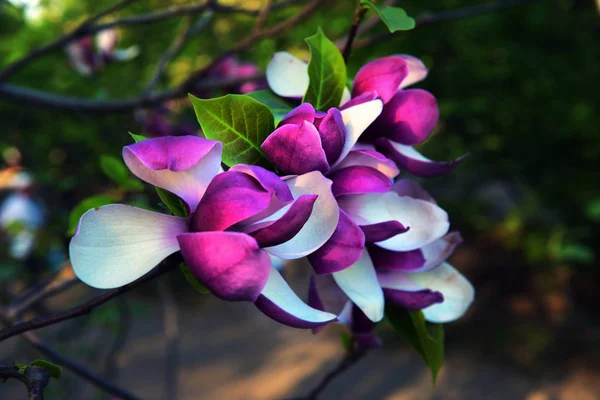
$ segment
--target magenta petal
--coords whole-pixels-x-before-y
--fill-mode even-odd
[[[407,65],[408,70],[408,74],[406,78],[402,81],[399,88],[403,88],[411,85],[425,79],[428,73],[428,70],[425,66],[422,61],[415,57],[409,55],[403,54],[397,56],[403,58]]]
[[[343,104],[339,109],[344,110],[352,107],[358,105],[374,100],[378,98],[378,94],[376,91],[372,91],[374,92],[363,93],[358,96],[354,97],[349,101]]]
[[[346,269],[360,259],[364,248],[365,241],[365,237],[362,231],[350,218],[347,214],[340,209],[340,217],[336,229],[330,239],[321,247],[307,257],[313,268],[317,274],[328,274]]]
[[[265,286],[271,269],[271,263],[268,254],[260,248],[255,240],[246,234],[234,232],[200,232],[198,233],[184,233],[177,237],[185,261],[190,270],[199,281],[218,297],[230,301],[247,301],[254,302],[258,297]]]
[[[326,155],[327,160],[331,165],[339,158],[346,139],[346,131],[341,112],[335,108],[331,108],[323,118],[318,126],[318,131],[320,135],[323,149]]]
[[[401,82],[405,79],[408,74],[408,69],[405,61],[402,57],[396,56],[391,56],[374,60],[364,65],[358,72],[355,77],[352,92],[353,97],[368,92],[376,91],[385,105],[388,101],[393,97]]]
[[[406,179],[399,179],[393,184],[392,190],[399,194],[401,196],[405,196],[430,202],[434,204],[437,204],[434,198],[417,182],[412,180]]]
[[[213,177],[219,172],[221,159],[222,143],[215,141],[209,140],[195,136],[187,136],[173,137],[172,136],[148,139],[123,148],[123,158],[131,172],[139,178],[153,185],[160,187],[177,195],[185,201],[189,207],[190,211],[194,211],[199,201]]]
[[[313,123],[315,119],[315,110],[313,106],[309,103],[302,103],[301,105],[295,108],[288,113],[279,123],[278,127],[288,124],[302,125],[306,121],[310,123]]]
[[[362,166],[350,166],[336,171],[328,177],[333,181],[332,191],[335,196],[351,194],[380,193],[386,193],[392,186],[392,180],[374,168]]]
[[[376,245],[374,246],[369,246],[368,250],[374,265],[377,270],[389,270],[412,271],[420,269],[426,264],[426,257],[420,249],[409,251],[395,251],[384,249]]]
[[[409,90],[399,90],[389,102],[384,107],[380,116],[370,128],[368,133],[370,137],[379,136],[385,136],[392,140],[405,145],[412,145],[420,143],[427,139],[437,124],[439,117],[439,109],[435,97],[428,92],[420,89],[411,89]]]
[[[380,138],[376,143],[383,153],[388,155],[391,159],[395,161],[398,166],[415,176],[426,178],[432,178],[441,176],[450,172],[462,161],[470,155],[464,155],[457,159],[447,162],[439,162],[433,161],[423,156],[410,146],[406,146],[396,143],[384,138]]]
[[[325,173],[330,169],[322,146],[321,139],[317,130],[313,124],[305,121],[300,125],[294,125],[290,124],[282,126],[269,135],[260,147],[282,174],[290,174],[299,175],[313,171],[318,171]]]
[[[292,201],[294,198],[287,184],[276,174],[261,167],[243,164],[236,164],[229,169],[229,171],[236,171],[244,173],[253,177],[266,191],[274,191],[278,198],[284,201]]]
[[[398,221],[393,220],[367,225],[361,225],[360,227],[365,235],[366,243],[371,243],[380,242],[388,239],[400,234],[407,232],[409,228],[405,226]]]
[[[442,293],[428,289],[414,292],[383,288],[386,301],[409,310],[420,310],[437,303],[442,303],[444,300]]]
[[[256,215],[268,208],[275,193],[265,190],[252,176],[236,171],[228,171],[216,176],[208,187],[206,192],[199,204],[196,212],[192,215],[191,222],[192,231],[222,231],[237,223]]]
[[[393,161],[376,151],[371,149],[359,149],[350,151],[348,155],[335,167],[336,171],[346,167],[355,166],[362,166],[374,168],[382,173],[391,179],[395,178],[400,172],[398,168]]]
[[[275,246],[288,241],[294,237],[302,228],[311,215],[314,204],[318,196],[316,195],[302,195],[295,201],[282,217],[249,234],[255,238],[262,248],[266,247]]]

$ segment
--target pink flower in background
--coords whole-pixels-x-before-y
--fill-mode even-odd
[[[181,251],[186,264],[198,280],[220,298],[231,301],[249,301],[275,320],[299,328],[313,328],[335,320],[337,316],[309,307],[297,297],[271,263],[269,253],[286,259],[304,256],[322,245],[331,235],[330,225],[334,227],[338,216],[332,210],[333,196],[327,196],[331,182],[319,173],[301,175],[285,182],[273,173],[256,166],[238,165],[219,175],[222,143],[193,136],[149,138],[124,148],[123,157],[130,170],[142,180],[176,194],[183,200],[190,214],[190,218],[181,218],[152,212],[126,205],[110,205],[90,210],[83,215],[70,245],[71,264],[78,277],[90,286],[101,288],[112,288],[125,285],[143,276],[170,254]]]

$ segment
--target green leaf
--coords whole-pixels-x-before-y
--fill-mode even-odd
[[[222,97],[204,100],[189,95],[197,117],[206,138],[221,141],[223,145],[222,161],[229,167],[240,163],[268,167],[270,163],[266,155],[260,147],[263,142],[274,129],[274,117],[269,107],[246,95],[239,95],[229,94]]]
[[[119,185],[129,179],[128,175],[127,168],[123,162],[117,158],[113,156],[109,155],[102,155],[100,158],[100,163],[101,169],[105,175]]]
[[[347,80],[347,75],[345,63],[342,55],[334,43],[327,38],[319,27],[316,34],[305,39],[310,49],[310,60],[308,66],[309,82],[309,86],[302,102],[311,103],[317,110],[326,111],[330,108],[339,106]]]
[[[392,325],[409,343],[420,355],[431,370],[432,379],[435,386],[438,373],[442,365],[444,357],[444,332],[442,324],[426,324],[422,311],[409,311],[399,307],[395,307],[386,305],[386,316]]]
[[[132,137],[136,144],[137,143],[146,139],[148,138],[142,135],[135,134],[131,132],[128,132],[131,137]]]
[[[171,214],[175,216],[187,218],[188,216],[187,208],[179,197],[159,187],[155,187],[156,190],[161,200],[169,210]]]
[[[407,15],[404,9],[397,7],[378,7],[369,0],[361,0],[361,4],[365,7],[369,8],[377,13],[380,18],[387,26],[391,33],[401,30],[405,31],[410,30],[415,28],[415,20]]]
[[[34,361],[29,364],[31,366],[36,366],[45,368],[49,372],[50,376],[56,380],[60,379],[60,378],[62,374],[62,367],[59,366],[45,360],[41,360],[39,359]]]
[[[204,294],[209,294],[210,292],[209,290],[196,279],[187,266],[183,263],[180,265],[180,269],[186,279],[197,292]]]
[[[76,205],[71,212],[69,217],[69,221],[67,234],[72,235],[74,234],[78,224],[79,220],[84,213],[93,208],[97,208],[104,205],[111,204],[115,203],[116,199],[110,196],[106,195],[94,195],[83,200]]]
[[[260,90],[249,93],[247,95],[262,103],[269,107],[274,116],[275,124],[278,124],[280,120],[294,108],[284,100],[276,95],[272,91],[268,90]]]
[[[17,367],[19,375],[25,375],[26,371],[27,371],[28,365],[22,363],[16,362],[13,364]]]

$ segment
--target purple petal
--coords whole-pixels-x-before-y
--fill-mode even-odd
[[[392,183],[391,179],[375,169],[363,166],[353,166],[338,170],[329,176],[333,183],[332,187],[332,191],[335,196],[353,194],[376,193],[384,193],[390,190]]]
[[[286,183],[276,174],[261,167],[243,164],[238,164],[231,167],[228,171],[236,171],[244,173],[251,176],[267,191],[274,191],[278,198],[285,201],[291,201],[294,199],[290,190]]]
[[[307,257],[313,268],[317,274],[328,274],[343,270],[355,263],[361,258],[365,242],[365,238],[362,230],[341,210],[338,224],[333,234],[325,244]]]
[[[343,104],[339,109],[344,110],[352,107],[358,105],[371,101],[372,101],[378,98],[378,94],[376,91],[372,91],[374,92],[363,93],[353,98],[349,101]]]
[[[267,247],[279,245],[292,239],[302,228],[312,214],[314,204],[317,199],[318,195],[302,195],[295,201],[282,217],[276,220],[270,222],[265,226],[249,234],[254,237],[261,247]]]
[[[362,149],[358,150],[352,150],[331,172],[339,170],[346,167],[355,166],[362,166],[374,168],[391,179],[395,178],[400,172],[395,163],[377,151],[370,149]]]
[[[365,225],[361,225],[360,227],[365,235],[366,243],[370,243],[379,242],[389,239],[399,234],[407,232],[410,229],[399,222],[399,221],[392,220],[378,223]]]
[[[358,333],[366,333],[372,331],[376,324],[368,318],[360,308],[353,304],[352,311],[352,328],[353,332]]]
[[[309,329],[318,327],[334,321],[338,318],[335,315],[318,310],[307,305],[301,300],[296,295],[281,276],[277,270],[271,268],[268,280],[261,294],[255,302],[255,305],[265,314],[275,320],[286,325],[298,328]]]
[[[318,131],[321,138],[322,146],[327,158],[327,160],[331,165],[338,159],[340,155],[345,142],[346,130],[341,112],[335,108],[331,108],[323,118],[319,122],[318,126]]]
[[[269,207],[275,194],[266,190],[251,176],[238,171],[228,171],[216,176],[210,184],[196,211],[192,216],[191,221],[192,231],[202,232],[207,231],[223,231],[233,225],[243,221],[260,213]]]
[[[216,176],[219,171],[221,159],[222,143],[194,136],[182,136],[180,137],[164,137],[148,139],[123,148],[123,159],[133,174],[144,181],[174,193],[186,202],[193,213],[212,179]]]
[[[199,232],[195,233],[184,233],[177,237],[185,262],[195,277],[214,294],[219,298],[230,301],[255,301],[266,284],[271,266],[268,254],[260,248],[255,240],[246,234],[235,232]]]
[[[388,155],[391,159],[395,161],[397,165],[413,175],[425,178],[432,178],[441,176],[450,172],[463,160],[468,156],[468,154],[449,162],[439,162],[433,161],[425,157],[412,147],[403,145],[381,137],[377,142],[377,146],[382,149],[383,153]]]
[[[375,138],[383,134],[390,139],[405,145],[412,145],[420,143],[427,139],[435,127],[439,119],[439,109],[435,97],[428,92],[420,89],[411,89],[409,90],[399,90],[389,102],[384,107],[380,116],[370,128],[367,134],[370,138]]]
[[[435,200],[418,182],[412,180],[406,179],[400,179],[393,184],[392,190],[397,193],[401,196],[405,196],[430,202],[434,204],[438,204]]]
[[[439,292],[428,290],[429,289],[413,292],[390,289],[384,289],[384,294],[386,302],[389,302],[409,310],[420,310],[437,303],[442,303],[444,299],[443,295]]]
[[[69,247],[70,259],[75,273],[82,281],[91,286],[104,289],[120,287],[132,282],[146,274],[165,258],[180,249],[176,237],[187,230],[188,220],[140,209],[127,205],[115,204],[89,210],[81,217],[77,231],[71,240]]]
[[[367,350],[372,349],[378,348],[382,346],[382,342],[380,338],[375,334],[370,332],[368,333],[358,333],[354,335],[354,339],[356,344],[359,348]]]
[[[453,254],[455,250],[463,241],[462,237],[458,231],[448,233],[448,234],[443,237],[425,246],[420,249],[426,261],[423,266],[418,272],[424,272],[437,267],[448,259]],[[416,270],[411,272],[417,272]]]
[[[374,60],[364,65],[358,72],[355,77],[352,89],[352,96],[354,97],[364,93],[376,91],[384,104],[388,102],[393,97],[401,82],[405,79],[408,74],[408,69],[405,60],[401,57],[395,56],[391,56]]]
[[[319,171],[325,173],[330,169],[322,146],[321,139],[317,130],[313,124],[305,121],[300,125],[292,125],[290,124],[282,126],[269,135],[260,147],[282,174],[293,174],[298,175],[314,171]]]
[[[408,70],[408,74],[398,87],[400,88],[404,88],[420,81],[426,78],[428,74],[428,70],[425,66],[423,62],[417,58],[413,56],[403,54],[398,56],[404,59],[406,63]]]
[[[306,121],[310,123],[313,123],[315,119],[315,110],[313,106],[309,103],[302,103],[301,105],[295,108],[288,113],[279,123],[278,128],[286,124],[291,124],[300,125]]]
[[[369,246],[369,255],[370,255],[374,265],[377,270],[391,270],[406,271],[419,270],[427,263],[424,255],[420,249],[409,251],[394,251],[385,249],[375,245],[376,246]]]

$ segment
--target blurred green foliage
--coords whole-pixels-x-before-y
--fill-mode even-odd
[[[491,14],[428,25],[394,35],[353,52],[347,69],[350,77],[368,60],[392,54],[407,53],[421,58],[431,70],[428,79],[416,85],[435,93],[441,109],[440,123],[431,139],[421,147],[426,155],[435,159],[450,159],[470,151],[471,157],[449,177],[431,180],[426,183],[453,218],[453,227],[502,239],[507,247],[523,250],[533,265],[542,266],[570,262],[592,265],[598,255],[593,244],[600,242],[600,186],[598,180],[600,149],[597,83],[599,16],[593,1],[560,0],[535,2]],[[49,227],[65,240],[70,211],[83,199],[92,195],[111,196],[117,171],[100,162],[102,155],[119,156],[122,146],[132,143],[127,131],[145,133],[131,113],[98,115],[66,112],[0,101],[0,150],[15,146],[23,155],[22,165],[33,171],[44,199],[51,209]],[[57,52],[37,60],[12,77],[10,83],[67,95],[99,99],[132,97],[141,94],[154,73],[158,61],[188,17],[177,17],[151,24],[122,28],[120,46],[140,45],[141,55],[129,62],[111,64],[92,77],[81,77],[70,68],[65,53]],[[5,65],[75,27],[88,15],[104,9],[115,1],[102,0],[91,2],[60,0],[43,2],[43,18],[26,21],[23,11],[0,0],[0,65]],[[167,77],[158,87],[163,89],[183,81],[192,72],[248,34],[252,30],[253,18],[245,15],[216,15],[205,30],[191,39],[167,69]],[[284,35],[259,41],[239,59],[255,62],[263,69],[276,50],[286,50],[308,59],[308,50],[303,40],[321,26],[329,38],[343,38],[351,23],[355,2],[335,1]],[[480,3],[460,0],[427,1],[405,0],[401,5],[411,17]],[[135,2],[115,15],[129,16],[160,9],[175,2],[166,0]],[[170,104],[186,121],[195,122],[188,98]],[[158,201],[151,187],[145,186],[145,194],[128,193],[128,200],[148,202],[154,207]],[[298,11],[297,7],[271,13],[268,25]],[[380,22],[369,34],[385,34],[386,26]],[[243,1],[243,7],[256,8],[261,1]]]

